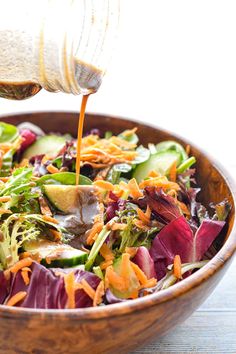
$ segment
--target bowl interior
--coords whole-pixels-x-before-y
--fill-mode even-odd
[[[227,198],[232,205],[232,209],[229,218],[228,226],[220,236],[218,245],[222,245],[229,235],[233,227],[235,210],[234,207],[234,202],[236,191],[235,187],[232,182],[222,168],[217,165],[204,153],[187,141],[171,133],[143,123],[115,117],[91,114],[86,114],[84,132],[97,128],[103,133],[110,129],[115,135],[126,129],[138,128],[138,133],[140,141],[144,146],[150,143],[157,143],[164,140],[175,140],[182,144],[185,148],[188,143],[191,147],[191,154],[195,156],[197,160],[196,169],[196,175],[197,185],[202,187],[199,198],[206,207],[210,202],[217,203]],[[76,137],[78,120],[79,114],[72,112],[39,112],[37,113],[31,113],[12,115],[4,118],[4,121],[17,125],[22,122],[29,121],[39,126],[46,132],[52,132],[69,133]]]

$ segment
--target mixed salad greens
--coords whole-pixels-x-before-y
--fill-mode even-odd
[[[46,134],[39,128],[27,122],[17,127],[1,122],[0,127],[0,304],[33,308],[70,309],[111,304],[141,297],[167,288],[204,266],[216,252],[219,235],[224,226],[230,207],[226,199],[217,205],[211,205],[208,211],[196,198],[200,188],[196,187],[194,176],[196,158],[190,155],[190,146],[185,148],[175,141],[166,141],[146,147],[139,145],[136,129],[125,131],[116,136],[109,132],[102,136],[99,130],[94,129],[82,138],[80,185],[75,185],[76,140],[69,135]]]

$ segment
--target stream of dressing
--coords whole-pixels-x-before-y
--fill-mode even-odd
[[[80,168],[81,150],[82,142],[83,127],[84,123],[85,113],[87,102],[89,95],[83,95],[82,99],[80,112],[79,117],[78,126],[77,141],[76,160],[76,185],[78,185],[79,184]]]

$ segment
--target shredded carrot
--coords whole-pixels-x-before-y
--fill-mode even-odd
[[[104,276],[104,283],[105,289],[108,289],[109,287],[109,277],[110,269],[114,268],[111,266],[113,265],[109,266],[106,268],[106,270]]]
[[[110,169],[110,167],[106,167],[108,168],[105,168],[98,172],[98,173],[94,179],[94,181],[101,180],[105,180],[108,173]]]
[[[152,170],[148,173],[148,177],[156,177],[160,176],[160,174],[154,170]]]
[[[134,225],[138,227],[139,228],[144,231],[148,231],[150,228],[149,226],[144,224],[141,220],[135,219],[133,221]]]
[[[32,262],[33,262],[32,258],[28,257],[23,259],[22,259],[13,265],[10,269],[10,270],[12,273],[16,273],[20,270],[25,267],[27,267],[31,266]]]
[[[106,260],[102,262],[101,261],[100,266],[101,270],[105,270],[105,269],[113,264],[113,261],[111,260]]]
[[[26,271],[32,273],[32,271],[29,267],[25,267],[21,269],[24,271]]]
[[[3,161],[3,157],[4,155],[2,151],[0,149],[0,170],[2,167]]]
[[[47,171],[51,173],[52,174],[60,172],[59,171],[59,169],[51,164],[46,167]]]
[[[27,267],[23,267],[25,268],[22,268],[21,273],[21,275],[23,279],[26,286],[29,285],[30,281],[29,274],[30,271],[31,273],[31,269]]]
[[[129,296],[131,299],[135,299],[138,298],[138,289],[137,289],[133,291]]]
[[[45,154],[42,159],[41,162],[43,164],[44,164],[51,160],[50,156],[49,156],[46,154]]]
[[[102,298],[105,293],[104,284],[104,283],[102,280],[97,287],[97,289],[96,289],[93,301],[93,306],[97,306],[98,305],[102,302]]]
[[[157,282],[157,279],[155,278],[151,278],[150,280],[149,278],[143,287],[147,288],[151,288],[155,286],[156,286]]]
[[[32,176],[31,179],[32,181],[36,181],[40,178],[36,176]]]
[[[74,309],[75,307],[75,289],[76,291],[75,284],[75,277],[74,272],[71,272],[65,275],[64,274],[64,278],[65,290],[68,298],[67,301],[67,308],[70,309]]]
[[[21,301],[26,297],[27,293],[28,292],[22,291],[19,292],[14,295],[7,301],[6,305],[9,306],[13,306],[20,302]]]
[[[170,190],[166,193],[171,196],[176,200],[177,200],[177,191],[173,189]]]
[[[20,259],[28,258],[31,257],[31,253],[29,252],[24,252],[19,255]]]
[[[148,280],[147,277],[144,272],[140,269],[138,265],[132,262],[131,261],[131,265],[138,279],[141,284],[141,285],[145,285],[146,284]]]
[[[9,151],[13,146],[11,143],[1,143],[0,146],[0,151],[1,149],[3,153],[5,153]]]
[[[176,182],[177,168],[177,164],[175,160],[170,169],[169,175],[170,179],[170,181],[175,182]]]
[[[127,226],[127,224],[117,223],[113,223],[111,227],[111,230],[115,231],[118,230],[125,230]]]
[[[140,189],[135,178],[132,178],[128,183],[128,187],[130,192],[130,196],[133,198],[139,198],[143,196],[143,194]]]
[[[8,202],[13,198],[10,196],[4,196],[0,197],[0,203]]]
[[[50,231],[53,235],[54,239],[54,241],[60,241],[62,239],[62,235],[61,232],[58,231],[53,229],[50,229]]]
[[[123,194],[123,190],[119,189],[118,191],[113,192],[119,199],[122,195]]]
[[[102,180],[98,180],[96,181],[92,184],[107,191],[113,191],[114,189],[114,185],[109,182]]]
[[[108,268],[107,266],[105,277],[105,288],[107,289],[110,283],[111,287],[112,286],[116,289],[122,292],[127,290],[127,285],[124,281],[123,277],[120,276],[114,271],[113,266],[109,266]]]
[[[148,279],[144,272],[138,267],[139,266],[132,262],[131,261],[131,265],[140,283],[142,288],[146,288],[153,287],[157,284],[157,280],[154,278]]]
[[[150,221],[151,215],[151,210],[148,204],[146,210],[145,214],[148,218]]]
[[[108,267],[113,264],[114,256],[114,255],[111,250],[108,246],[107,244],[103,244],[100,250],[100,253],[104,259],[104,260],[105,261],[101,262],[100,267],[102,270],[106,269]]]
[[[188,144],[185,149],[187,155],[191,154],[190,153],[191,148],[189,144]]]
[[[112,260],[114,259],[114,255],[111,250],[108,246],[107,244],[103,244],[101,248],[100,249],[100,253],[105,260]]]
[[[0,215],[7,214],[12,214],[12,211],[8,209],[6,209],[0,208]]]
[[[5,183],[9,180],[10,177],[0,177],[0,181],[1,181]]]
[[[119,136],[113,136],[108,140],[119,147],[127,149],[134,149],[136,146],[136,144],[129,142],[123,139],[118,137]]]
[[[135,128],[128,130],[126,130],[121,134],[125,137],[127,137],[134,134],[134,132],[135,134],[138,128],[136,126]]]
[[[8,269],[7,268],[4,272],[4,276],[6,280],[10,280],[11,274],[10,270]]]
[[[77,284],[77,289],[83,289],[89,297],[93,300],[94,300],[95,295],[95,291],[88,283],[85,279],[81,279],[83,280],[81,282]]]
[[[173,267],[173,271],[174,275],[177,279],[181,279],[182,278],[181,265],[181,259],[179,255],[175,255],[174,260]]]
[[[43,220],[56,224],[60,223],[59,222],[58,220],[48,215],[44,215],[42,216]]]
[[[177,202],[177,203],[183,213],[184,214],[190,216],[190,212],[188,208],[185,203],[178,201]]]
[[[125,253],[128,253],[132,259],[136,254],[137,252],[137,247],[126,247],[125,249]]]
[[[89,233],[88,237],[87,238],[87,243],[88,245],[92,245],[95,239],[98,234],[102,229],[103,227],[103,223],[101,222],[96,222],[93,226]]]
[[[142,189],[146,187],[147,186],[153,186],[161,188],[165,191],[166,190],[170,189],[179,190],[180,188],[180,187],[177,183],[169,181],[168,180],[166,177],[162,176],[163,177],[158,177],[150,178],[141,182],[140,181],[139,187]]]
[[[130,254],[126,253],[123,253],[122,256],[121,265],[121,269],[120,274],[124,282],[126,288],[128,288],[130,283],[129,274],[128,276],[128,271],[127,271],[130,265]]]
[[[145,225],[149,225],[150,223],[151,211],[149,206],[148,205],[145,213],[139,208],[137,208],[137,213],[139,218]]]
[[[145,224],[149,224],[150,220],[148,220],[148,219],[144,212],[139,208],[137,208],[137,213],[140,220]]]
[[[29,160],[26,158],[24,158],[18,165],[18,167],[28,167],[29,165]]]

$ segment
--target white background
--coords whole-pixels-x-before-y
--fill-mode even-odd
[[[111,64],[99,92],[90,98],[88,105],[88,110],[139,119],[156,124],[164,128],[178,133],[199,145],[232,169],[236,164],[235,158],[236,142],[235,132],[236,101],[236,2],[224,0],[217,1],[201,0],[196,1],[121,0],[121,20],[118,44]],[[48,110],[79,110],[80,102],[80,97],[58,93],[54,94],[41,91],[36,97],[20,102],[0,100],[0,114],[23,111]]]

